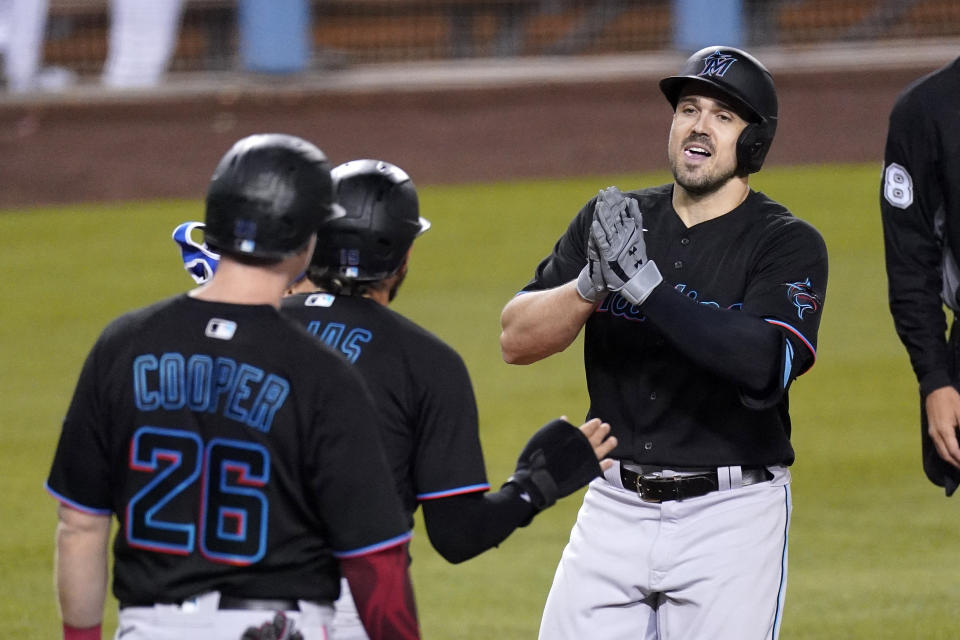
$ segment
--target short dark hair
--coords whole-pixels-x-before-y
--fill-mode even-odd
[[[356,296],[360,297],[365,295],[371,291],[383,288],[385,285],[383,280],[363,281],[345,276],[335,267],[322,267],[312,264],[308,268],[306,273],[307,277],[315,286],[324,291],[336,295]]]

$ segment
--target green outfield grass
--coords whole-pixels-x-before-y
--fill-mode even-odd
[[[755,177],[752,183],[822,230],[830,252],[830,278],[816,366],[793,386],[791,399],[797,462],[793,470],[794,506],[784,640],[856,638],[956,639],[957,588],[960,584],[960,546],[952,538],[960,528],[956,504],[927,482],[919,465],[918,402],[905,351],[896,338],[888,312],[878,209],[879,163],[870,165],[769,168]],[[2,272],[0,451],[5,488],[0,498],[0,627],[10,637],[57,638],[59,626],[51,577],[55,504],[42,489],[63,414],[84,356],[106,322],[119,313],[189,288],[192,282],[181,268],[169,233],[178,221],[203,218],[200,201],[173,201],[0,212],[0,264]],[[458,348],[471,371],[481,414],[481,431],[491,483],[498,485],[510,473],[516,453],[535,427],[562,413],[578,421],[587,407],[579,342],[565,353],[529,367],[511,367],[501,362],[498,345],[500,308],[526,281],[580,206],[600,188],[614,183],[625,189],[665,182],[668,176],[632,174],[571,180],[420,188],[423,212],[435,226],[416,243],[409,277],[395,307]],[[413,545],[413,572],[424,635],[430,639],[477,640],[535,638],[539,616],[556,564],[579,505],[579,496],[570,496],[491,552],[460,566],[447,565],[430,547],[420,521]],[[115,602],[110,601],[105,626],[111,633],[115,623]]]

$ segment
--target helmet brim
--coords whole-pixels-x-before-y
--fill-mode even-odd
[[[690,75],[683,75],[679,76],[672,76],[662,79],[659,83],[660,89],[675,110],[681,94],[687,84],[695,83],[710,87],[729,99],[731,107],[735,109],[741,117],[750,122],[760,123],[765,121],[764,117],[754,109],[736,92],[732,90],[730,86],[706,77]]]
[[[415,238],[421,235],[430,229],[432,225],[430,221],[424,217],[420,216],[418,221],[419,225],[419,231],[417,232]]]

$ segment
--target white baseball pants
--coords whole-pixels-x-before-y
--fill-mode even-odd
[[[623,489],[618,464],[590,484],[569,541],[563,553],[544,609],[539,636],[541,640],[582,640],[589,638],[618,640],[775,640],[779,633],[787,575],[787,543],[791,511],[790,474],[785,467],[770,467],[774,480],[712,493],[695,498],[658,504],[642,502],[635,491]]]
[[[330,636],[330,640],[368,640],[368,636],[359,617],[348,582],[345,578],[341,578],[341,594],[334,604],[335,611]]]
[[[129,607],[120,609],[115,640],[238,640],[249,626],[259,626],[274,619],[275,612],[259,610],[218,610],[219,593],[212,592],[187,601],[180,605],[155,605],[151,607]],[[285,612],[306,640],[328,640],[327,630],[333,615],[333,606],[299,601],[300,612]]]

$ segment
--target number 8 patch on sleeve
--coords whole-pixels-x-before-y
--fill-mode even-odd
[[[884,175],[884,197],[889,204],[900,209],[907,209],[913,202],[914,198],[913,191],[912,178],[905,168],[900,165],[892,162],[885,170]]]

